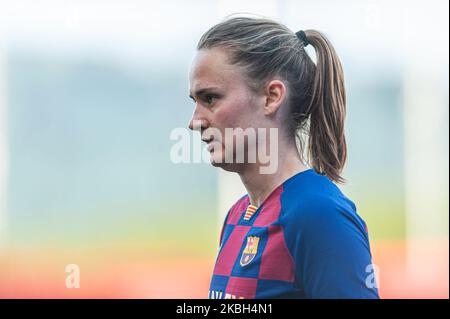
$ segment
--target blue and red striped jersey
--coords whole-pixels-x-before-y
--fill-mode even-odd
[[[337,186],[325,176],[318,174],[311,168],[293,176],[277,187],[258,208],[250,204],[248,195],[242,196],[227,213],[220,237],[220,247],[213,272],[208,298],[216,299],[229,298],[378,298],[378,291],[375,285],[367,285],[368,269],[372,269],[371,255],[366,224],[357,213],[355,204],[343,194]]]

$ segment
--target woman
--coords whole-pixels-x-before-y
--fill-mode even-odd
[[[293,32],[283,25],[266,18],[232,17],[214,26],[201,37],[190,73],[190,97],[195,101],[195,109],[188,127],[199,131],[211,154],[211,164],[229,171],[238,173],[248,193],[237,201],[228,212],[222,230],[219,250],[209,292],[209,298],[378,298],[378,292],[371,273],[371,257],[368,236],[364,221],[357,215],[354,203],[345,196],[333,182],[344,182],[341,174],[347,155],[344,133],[345,97],[343,73],[338,57],[328,40],[319,32],[312,30]],[[277,149],[271,156],[276,168],[268,173],[261,170],[268,166],[261,159],[251,160],[250,151],[265,151]],[[305,49],[309,44],[316,50],[317,65],[312,61]],[[234,136],[227,135],[227,129],[238,131]],[[244,150],[245,160],[236,160]],[[266,137],[274,128],[277,134]],[[245,133],[254,132],[256,139]],[[240,149],[235,143],[244,141]]]

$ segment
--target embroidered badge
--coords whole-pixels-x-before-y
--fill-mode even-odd
[[[245,266],[249,264],[254,258],[256,256],[259,242],[260,238],[256,236],[248,236],[246,246],[243,252],[240,260],[240,264],[241,266]]]

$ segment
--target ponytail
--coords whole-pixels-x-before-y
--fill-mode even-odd
[[[312,167],[319,173],[327,176],[332,180],[339,183],[346,182],[340,175],[346,161],[347,153],[346,142],[344,134],[344,121],[346,113],[346,101],[343,72],[341,64],[334,49],[326,37],[319,32],[314,30],[306,30],[305,33],[307,40],[315,49],[317,61],[311,89],[311,100],[310,104],[307,108],[310,112],[310,116],[308,144],[308,154]]]

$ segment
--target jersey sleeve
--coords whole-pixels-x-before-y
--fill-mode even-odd
[[[367,299],[378,298],[378,292],[368,279],[371,273],[366,271],[372,268],[371,256],[368,238],[363,221],[352,210],[352,205],[342,205],[328,198],[318,198],[301,205],[291,212],[290,221],[285,227],[285,237],[295,263],[295,279],[298,286],[303,290],[307,298],[362,298]]]

